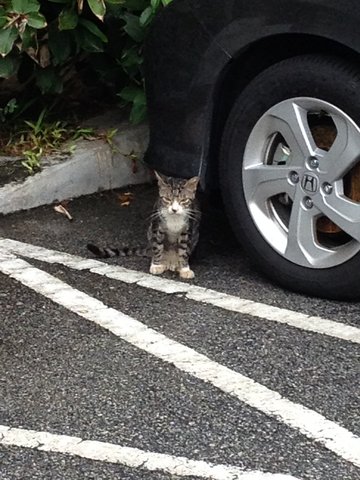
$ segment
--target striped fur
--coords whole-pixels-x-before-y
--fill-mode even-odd
[[[99,247],[93,244],[89,243],[86,248],[90,251],[96,256],[100,258],[110,258],[116,256],[120,256],[124,257],[128,256],[151,257],[151,250],[147,247],[123,247],[119,248],[109,247]]]

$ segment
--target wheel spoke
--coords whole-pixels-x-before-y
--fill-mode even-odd
[[[288,167],[268,165],[254,165],[256,166],[247,167],[244,172],[244,181],[246,190],[251,201],[255,201],[258,203],[263,203],[273,196],[283,193],[287,193],[293,199],[295,188],[288,180],[292,169]]]
[[[319,210],[328,218],[351,237],[360,242],[360,206],[358,203],[354,202],[343,196],[335,193],[335,194],[325,197],[320,200],[315,200],[315,203]]]
[[[293,154],[292,156],[294,164],[299,165],[303,165],[304,159],[315,155],[318,150],[310,130],[307,117],[307,110],[301,107],[294,101],[289,102],[279,104],[272,108],[271,112],[273,127],[280,132],[288,144]]]
[[[315,208],[309,210],[304,207],[301,201],[302,194],[299,190],[294,201],[290,218],[288,233],[288,241],[285,253],[286,258],[296,263],[303,265],[308,265],[313,267],[320,264],[334,252],[321,246],[317,241],[316,226],[316,221],[320,212]]]
[[[333,115],[332,118],[337,129],[337,135],[335,140],[329,151],[326,155],[324,165],[326,166],[327,174],[327,178],[330,183],[340,179],[358,163],[360,159],[360,129],[348,119],[343,118],[337,115]]]

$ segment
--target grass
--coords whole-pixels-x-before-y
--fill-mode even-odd
[[[89,140],[93,140],[97,138],[102,138],[112,146],[113,144],[112,140],[116,132],[114,129],[103,133],[97,133],[93,128],[75,127],[64,121],[47,121],[47,109],[43,109],[38,117],[36,121],[20,121],[8,129],[4,129],[0,138],[0,154],[11,156],[18,156],[23,158],[22,165],[30,175],[41,169],[41,158],[50,154],[59,153],[71,154],[76,147],[74,142],[80,138]]]

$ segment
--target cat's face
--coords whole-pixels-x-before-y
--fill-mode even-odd
[[[188,180],[178,179],[171,177],[166,177],[155,172],[158,181],[159,189],[159,194],[161,205],[163,212],[172,215],[184,216],[191,210],[192,204],[195,198],[199,177],[194,177]]]

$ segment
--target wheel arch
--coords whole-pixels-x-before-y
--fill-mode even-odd
[[[265,69],[283,60],[305,54],[320,54],[337,56],[353,63],[360,62],[360,53],[353,49],[341,43],[325,37],[308,34],[290,33],[285,33],[264,37],[254,42],[239,52],[226,66],[220,74],[213,95],[211,118],[211,130],[207,160],[203,173],[206,179],[206,183],[212,188],[218,188],[217,174],[219,165],[219,150],[224,127],[232,106],[236,98],[251,81]]]

